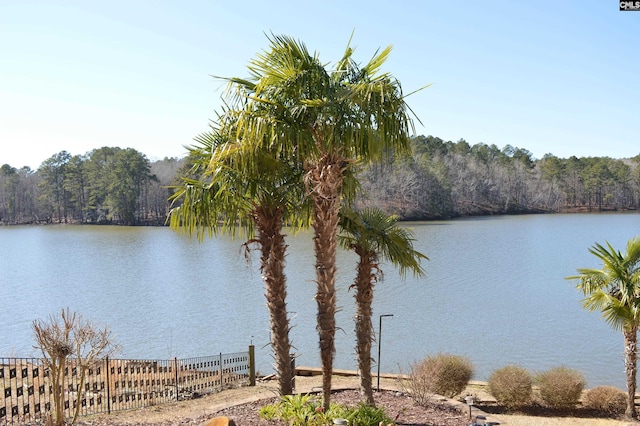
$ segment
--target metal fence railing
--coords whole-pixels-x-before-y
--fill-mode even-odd
[[[80,379],[80,368],[74,359],[68,359],[66,364],[64,388],[64,407],[66,416],[72,417],[76,407],[80,404],[80,416],[138,408],[173,401],[192,398],[226,389],[248,385],[255,374],[253,363],[253,347],[247,352],[226,354],[186,359],[152,360],[103,359],[94,364],[86,371],[83,384]],[[18,424],[45,418],[53,407],[53,388],[49,371],[41,358],[0,358],[0,383],[2,395],[0,399],[0,425]]]

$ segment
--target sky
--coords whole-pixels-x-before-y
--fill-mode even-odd
[[[406,94],[428,84],[432,85],[406,98],[415,115],[415,133],[455,141],[465,139],[469,144],[508,145],[529,150],[536,159],[550,153],[562,158],[600,156],[627,158],[640,155],[640,12],[621,12],[617,0],[512,0],[319,1],[247,0],[241,2],[212,0],[136,1],[62,0],[58,1],[0,0],[0,164],[37,169],[43,161],[62,150],[78,156],[104,146],[138,149],[152,161],[185,156],[187,149],[221,109],[225,85],[219,77],[246,77],[249,60],[268,47],[267,34],[284,34],[300,40],[329,67],[341,57],[351,36],[357,62],[366,63],[378,49],[393,45],[392,53],[382,69],[399,79]]]

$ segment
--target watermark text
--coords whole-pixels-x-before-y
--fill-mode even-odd
[[[640,11],[640,1],[636,0],[624,0],[619,2],[619,5],[620,11]]]

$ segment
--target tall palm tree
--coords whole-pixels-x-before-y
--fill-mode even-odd
[[[195,162],[190,174],[201,175],[200,179],[183,178],[183,183],[172,197],[173,205],[170,214],[170,226],[190,234],[197,233],[200,241],[207,232],[212,235],[220,231],[234,235],[239,230],[243,230],[249,238],[245,245],[257,244],[260,250],[260,268],[266,291],[265,295],[270,316],[271,343],[273,350],[280,391],[282,395],[292,394],[292,381],[294,373],[290,360],[291,348],[286,300],[286,277],[284,273],[286,246],[283,230],[284,223],[295,226],[308,226],[309,213],[303,213],[305,200],[302,193],[301,172],[289,163],[279,161],[269,152],[244,152],[242,144],[217,129],[211,132],[203,134],[196,139],[200,144],[190,148],[190,157]],[[252,167],[245,168],[248,163]]]
[[[429,258],[413,248],[414,237],[411,231],[397,225],[398,216],[389,216],[378,209],[366,209],[359,213],[343,207],[340,224],[341,228],[340,241],[342,246],[355,252],[359,258],[356,278],[350,289],[356,289],[354,296],[356,301],[355,327],[357,343],[356,351],[360,376],[360,389],[367,404],[374,405],[371,369],[371,351],[373,338],[372,307],[375,284],[383,277],[380,261],[387,261],[399,268],[400,275],[404,278],[408,270],[412,271],[416,277],[425,273],[420,260]]]
[[[595,244],[589,251],[604,263],[602,269],[596,269],[582,268],[577,270],[579,274],[568,278],[580,280],[576,287],[581,290],[586,297],[583,301],[584,306],[591,311],[600,310],[604,319],[615,329],[622,331],[624,339],[624,351],[626,378],[628,390],[626,416],[633,419],[637,418],[635,402],[637,363],[637,334],[640,323],[640,238],[636,237],[628,241],[625,254],[615,250],[607,241],[606,246]]]
[[[257,55],[249,64],[250,77],[246,79],[236,78],[227,79],[236,101],[246,101],[246,106],[238,121],[238,137],[250,143],[259,143],[260,149],[274,150],[286,157],[303,161],[307,188],[313,204],[312,223],[314,234],[315,265],[316,277],[317,326],[323,373],[324,408],[329,409],[334,352],[336,296],[335,292],[337,235],[340,207],[344,198],[348,201],[354,198],[356,188],[353,170],[355,162],[377,160],[392,152],[399,154],[408,152],[411,123],[408,107],[399,82],[387,73],[381,73],[380,69],[390,53],[390,47],[376,53],[368,63],[361,66],[354,61],[352,48],[348,45],[342,58],[329,71],[316,54],[311,55],[304,44],[286,36],[270,36],[270,49]]]

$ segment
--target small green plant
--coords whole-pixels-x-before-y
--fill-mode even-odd
[[[361,403],[358,407],[352,408],[348,411],[346,418],[350,426],[377,426],[382,423],[386,425],[392,423],[392,421],[386,414],[385,410],[380,407],[376,407]]]
[[[282,420],[291,426],[301,426],[305,425],[314,426],[319,426],[327,424],[331,424],[334,418],[346,418],[350,412],[345,408],[337,404],[332,404],[326,413],[323,407],[322,399],[312,395],[307,394],[285,395],[276,403],[267,405],[262,407],[259,412],[259,416],[266,420]]]
[[[349,409],[341,404],[331,403],[328,411],[324,412],[322,405],[321,407],[315,410],[318,411],[317,418],[320,422],[319,425],[329,425],[333,423],[333,419],[343,418],[347,418],[349,414]]]
[[[598,412],[604,414],[612,416],[617,416],[624,413],[626,406],[626,393],[618,388],[611,386],[599,386],[585,392],[582,401],[584,407]]]
[[[497,402],[509,409],[517,408],[526,405],[531,401],[532,395],[533,378],[528,371],[519,366],[513,365],[506,366],[493,372],[490,377],[488,383],[490,392]]]
[[[537,380],[540,390],[540,396],[546,405],[555,408],[573,408],[578,404],[583,390],[585,386],[585,382],[582,374],[575,370],[564,367],[557,367],[542,373],[538,376]]]
[[[356,407],[348,408],[339,404],[331,404],[329,410],[325,412],[321,398],[307,394],[283,396],[279,402],[263,406],[258,413],[261,418],[267,420],[281,420],[290,426],[320,426],[332,424],[334,419],[341,418],[347,419],[350,426],[377,426],[383,421],[385,425],[392,423],[383,408],[374,407],[363,403]]]
[[[270,404],[261,408],[260,413],[260,417],[269,420],[281,419],[291,425],[304,424],[316,414],[315,410],[318,405],[315,398],[308,394],[299,394],[295,395],[288,395],[282,396],[279,402],[274,404]]]
[[[433,394],[436,394],[451,398],[459,394],[465,389],[473,375],[473,367],[471,363],[467,358],[455,355],[443,353],[436,354],[438,355],[429,356],[420,362],[413,364],[410,372],[407,387],[416,402],[421,405],[426,404]]]

